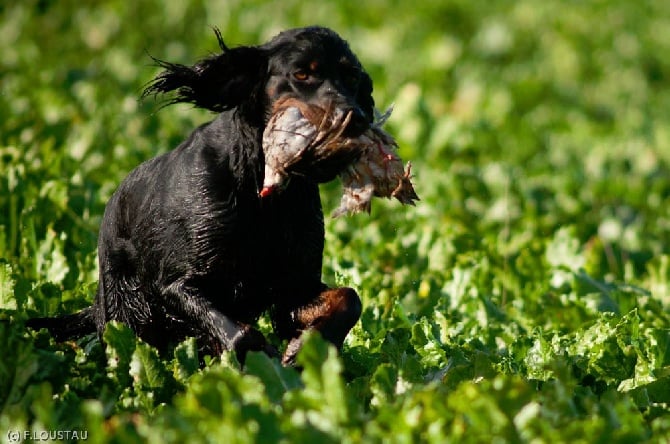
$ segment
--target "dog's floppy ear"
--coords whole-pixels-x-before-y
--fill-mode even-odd
[[[263,78],[266,74],[267,68],[267,59],[262,50],[256,47],[239,46],[231,49],[226,46],[218,29],[213,28],[222,52],[199,61],[194,66],[189,66],[166,62],[152,57],[156,63],[165,70],[149,83],[143,92],[142,97],[176,91],[176,95],[168,101],[167,105],[181,102],[192,103],[197,107],[219,112],[236,107],[249,100],[255,100],[262,89]]]
[[[372,95],[373,89],[373,85],[372,80],[366,72],[362,72],[360,78],[356,100],[360,108],[364,111],[371,121],[373,120],[374,116],[374,108],[375,104]]]

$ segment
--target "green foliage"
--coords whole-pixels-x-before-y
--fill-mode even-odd
[[[419,3],[392,1],[353,2],[179,1],[95,2],[27,0],[0,4],[0,357],[0,431],[86,430],[90,442],[667,442],[670,437],[670,132],[670,4],[660,1],[566,2],[429,0]],[[173,148],[196,126],[212,116],[185,106],[159,109],[160,103],[137,100],[143,85],[158,73],[147,54],[185,64],[218,49],[209,26],[220,26],[229,45],[261,43],[283,28],[314,23],[332,26],[347,39],[373,77],[378,107],[396,104],[387,129],[398,138],[401,155],[412,161],[420,201],[416,208],[402,208],[395,202],[374,201],[372,214],[327,220],[324,279],[331,284],[354,286],[362,296],[365,311],[339,354],[316,335],[309,336],[298,358],[299,371],[252,352],[241,369],[234,355],[200,356],[192,338],[164,355],[138,340],[127,327],[112,322],[106,329],[103,346],[95,336],[57,345],[45,332],[28,332],[23,324],[28,317],[73,312],[90,304],[97,284],[96,238],[105,203],[126,174],[143,160]],[[326,213],[337,206],[340,185],[336,182],[321,188]]]

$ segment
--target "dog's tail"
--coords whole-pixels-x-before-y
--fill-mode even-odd
[[[97,305],[93,305],[76,313],[53,317],[46,317],[29,319],[26,324],[30,329],[37,330],[44,328],[48,330],[55,339],[59,342],[84,336],[88,334],[96,332]]]

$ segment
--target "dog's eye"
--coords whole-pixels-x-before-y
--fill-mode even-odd
[[[296,80],[302,81],[306,81],[310,76],[307,72],[301,70],[294,72],[294,74],[293,75]]]

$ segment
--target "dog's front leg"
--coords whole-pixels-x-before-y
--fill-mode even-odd
[[[340,349],[347,334],[360,318],[362,307],[360,299],[355,290],[345,287],[329,288],[324,290],[312,301],[306,305],[295,308],[288,313],[291,325],[292,336],[282,358],[283,365],[291,365],[295,364],[295,358],[302,345],[302,332],[309,330],[318,330],[323,337]]]
[[[257,330],[248,324],[236,321],[213,307],[207,299],[199,295],[198,291],[182,283],[175,283],[164,289],[163,295],[167,304],[179,313],[198,330],[204,332],[214,343],[206,344],[212,352],[220,352],[226,350],[231,350],[235,352],[240,363],[244,363],[245,356],[248,351],[262,351],[272,357],[279,357],[277,349],[269,344],[264,336]]]

